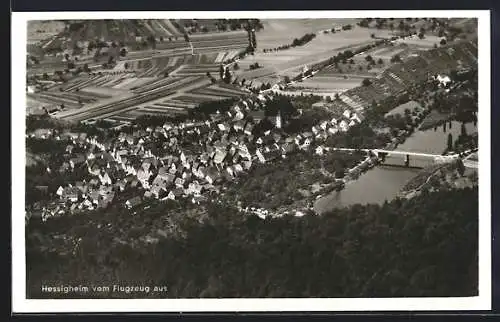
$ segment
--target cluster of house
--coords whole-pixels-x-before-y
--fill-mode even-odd
[[[340,131],[347,131],[349,127],[362,120],[354,113],[346,111],[341,119],[326,120],[315,126],[309,131],[294,135],[288,135],[281,130],[281,119],[279,115],[271,119],[276,127],[259,135],[253,134],[253,128],[263,117],[262,110],[256,110],[257,106],[262,106],[271,97],[261,95],[239,102],[226,113],[212,115],[210,120],[195,122],[186,122],[175,125],[171,124],[143,129],[135,129],[129,134],[121,131],[116,138],[102,143],[84,133],[67,133],[54,135],[51,130],[39,129],[30,135],[42,138],[54,138],[60,140],[68,140],[67,159],[58,170],[62,173],[78,169],[86,169],[90,179],[60,187],[57,191],[60,201],[49,213],[54,215],[60,212],[62,207],[69,211],[88,210],[107,207],[115,198],[115,194],[131,188],[140,188],[142,192],[125,201],[124,207],[133,208],[141,204],[146,198],[167,199],[177,199],[181,197],[189,197],[194,202],[201,200],[204,193],[219,192],[222,183],[231,181],[249,171],[255,162],[264,163],[286,157],[297,150],[313,150],[318,154],[323,154],[325,149],[321,142],[329,136]]]

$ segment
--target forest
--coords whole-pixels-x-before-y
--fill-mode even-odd
[[[302,217],[285,216],[263,220],[253,215],[243,215],[230,205],[212,203],[205,206],[204,221],[181,215],[170,205],[166,206],[156,205],[143,214],[139,213],[131,217],[143,225],[123,227],[120,217],[130,217],[127,213],[105,214],[90,220],[83,215],[78,218],[49,221],[42,225],[30,224],[27,228],[27,272],[28,298],[41,298],[49,295],[40,292],[40,286],[54,284],[110,285],[125,281],[129,284],[168,285],[168,293],[129,294],[111,293],[87,294],[82,297],[166,297],[172,298],[291,297],[371,297],[470,296],[477,295],[478,279],[478,188],[460,190],[425,192],[412,199],[397,199],[380,205],[356,205],[346,208],[340,208],[320,216],[309,214]],[[174,212],[181,222],[185,234],[169,234],[155,243],[139,247],[116,241],[133,229],[136,237],[151,219],[170,218]],[[71,253],[64,255],[55,251],[48,251],[44,244],[49,240],[56,245],[63,235],[71,233],[73,239],[80,241]],[[76,294],[60,294],[65,298],[83,296]],[[112,226],[112,235],[108,226]]]

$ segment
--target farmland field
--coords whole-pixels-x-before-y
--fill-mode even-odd
[[[256,33],[258,47],[258,51],[253,55],[247,56],[239,62],[240,71],[236,74],[243,78],[252,79],[277,74],[281,76],[294,76],[298,74],[304,66],[313,64],[327,59],[344,50],[360,47],[374,41],[371,37],[372,31],[365,28],[355,27],[351,30],[325,34],[320,31],[315,38],[303,46],[291,48],[286,50],[269,52],[263,53],[262,49],[269,45],[273,46],[277,46],[290,43],[293,38],[284,43],[279,41],[285,40],[276,36],[266,35],[267,29]],[[290,35],[292,31],[288,32],[286,24],[290,24],[289,30],[293,30],[293,26],[296,22],[292,20],[285,20],[278,23],[279,28],[287,30],[287,35]],[[327,20],[318,25],[317,30],[334,24],[333,20]],[[388,37],[393,34],[389,31],[379,30],[379,37]],[[264,67],[254,70],[249,70],[249,65],[256,63]],[[261,36],[265,40],[261,45]],[[273,35],[278,35],[275,31]]]
[[[443,37],[440,37],[432,35],[426,35],[423,39],[419,39],[416,35],[409,37],[404,38],[406,39],[398,39],[393,42],[396,44],[404,44],[408,45],[413,48],[416,49],[426,50],[434,47],[434,45],[440,46],[439,45],[440,42]]]
[[[342,77],[320,76],[315,76],[315,77],[306,79],[302,82],[298,82],[293,85],[291,89],[295,88],[299,89],[304,88],[305,92],[312,93],[318,92],[319,93],[330,93],[330,95],[333,95],[355,87],[360,86],[360,85],[364,77],[350,77],[346,79]]]
[[[63,31],[65,26],[64,22],[60,21],[35,21],[33,20],[28,22],[28,29],[27,27],[28,32],[27,37],[28,43],[34,43],[48,38],[58,34]]]
[[[256,33],[258,48],[259,52],[266,48],[274,48],[283,45],[290,44],[294,38],[298,38],[308,33],[316,33],[323,30],[344,25],[345,24],[355,24],[356,20],[348,18],[344,19],[340,18],[336,18],[332,19],[275,19],[263,20],[262,22],[264,29]]]

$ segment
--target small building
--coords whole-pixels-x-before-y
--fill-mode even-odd
[[[142,202],[142,200],[140,196],[137,196],[130,199],[125,202],[125,206],[129,209],[131,209],[141,204]]]

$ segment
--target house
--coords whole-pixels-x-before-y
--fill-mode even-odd
[[[233,119],[234,121],[238,121],[243,120],[245,116],[242,112],[238,110],[237,112],[236,110],[236,112]]]
[[[242,144],[239,146],[238,153],[242,158],[247,159],[251,159],[251,155],[246,144]]]
[[[141,181],[141,183],[147,182],[151,176],[153,174],[149,171],[146,171],[141,168],[137,172],[137,179]]]
[[[339,124],[339,128],[341,131],[346,132],[349,128],[349,127],[348,123],[344,120],[342,120]]]
[[[332,134],[336,134],[338,132],[338,128],[336,127],[330,127],[328,130],[329,133]]]
[[[250,122],[246,122],[248,123],[246,124],[244,129],[244,133],[249,136],[252,135],[253,127],[254,129],[254,124]]]
[[[90,192],[88,196],[88,199],[97,205],[99,201],[100,194],[98,190],[94,190]]]
[[[303,134],[302,132],[302,137],[305,138],[311,138],[315,135],[311,132],[304,132]]]
[[[251,168],[252,164],[252,160],[251,159],[249,160],[242,161],[243,168],[246,170],[252,169]]]
[[[219,130],[225,132],[229,131],[230,129],[230,128],[229,124],[225,123],[220,123],[217,125]]]
[[[272,118],[272,122],[275,126],[276,128],[280,129],[282,126],[282,120],[281,115],[282,114],[278,113],[279,114],[273,117]]]
[[[83,201],[83,204],[87,209],[92,210],[94,209],[93,204],[90,200],[87,199]]]
[[[237,131],[244,131],[245,126],[245,122],[242,120],[238,120],[240,121],[235,122],[233,125],[234,130]]]
[[[104,172],[104,174],[99,174],[99,179],[103,185],[111,185],[112,183],[112,181],[110,177],[107,172]]]
[[[172,189],[165,198],[166,199],[175,200],[175,195]]]
[[[265,118],[265,111],[263,110],[253,110],[249,112],[249,116],[251,116],[255,122],[256,123],[258,123]]]
[[[64,192],[64,188],[61,186],[60,185],[56,192],[56,194],[60,196],[60,197],[62,196]]]
[[[287,155],[294,152],[295,151],[297,146],[295,144],[286,142],[281,146],[282,154],[283,155]]]
[[[238,163],[239,164],[234,164],[232,167],[233,172],[236,176],[239,172],[240,173],[244,171],[242,165]]]
[[[194,182],[189,183],[188,187],[185,191],[186,194],[193,194],[198,195],[201,193],[202,187],[199,183],[199,182],[195,180],[196,181],[192,181]]]
[[[265,158],[262,150],[261,149],[257,149],[256,154],[257,157],[261,163],[265,163],[266,162],[266,158]]]
[[[157,196],[158,196],[161,190],[166,190],[172,183],[175,179],[175,176],[171,174],[168,174],[168,177],[159,175],[156,176],[152,182],[150,190]]]
[[[79,189],[76,187],[67,187],[66,190],[65,188],[61,197],[66,200],[68,200],[72,202],[77,202],[79,197],[80,193]]]
[[[175,163],[172,163],[170,167],[169,172],[171,174],[175,174],[177,171],[177,167]]]
[[[142,200],[140,196],[136,196],[126,201],[125,206],[129,209],[131,209],[141,204],[142,202]]]
[[[227,153],[227,151],[225,150],[221,150],[217,149],[214,159],[214,162],[217,164],[221,164],[226,157]]]
[[[271,161],[276,159],[280,157],[281,157],[282,154],[280,149],[278,148],[273,148],[269,150],[265,152],[264,153],[264,157],[266,161]]]
[[[234,175],[232,175],[226,171],[224,171],[221,173],[221,177],[226,181],[232,181],[234,179]]]
[[[80,154],[73,158],[71,158],[69,162],[71,167],[74,168],[77,166],[84,164],[86,160],[85,156],[82,154]]]
[[[232,167],[226,167],[226,172],[231,176],[235,176],[235,175],[234,171]]]
[[[351,115],[351,120],[355,121],[357,123],[361,123],[362,120],[361,119],[357,113],[353,113],[352,117]]]
[[[184,186],[185,180],[180,177],[177,177],[174,182],[174,183],[176,187],[181,188]]]
[[[302,143],[300,147],[300,148],[305,150],[308,149],[312,142],[312,139],[308,138],[305,138]]]

